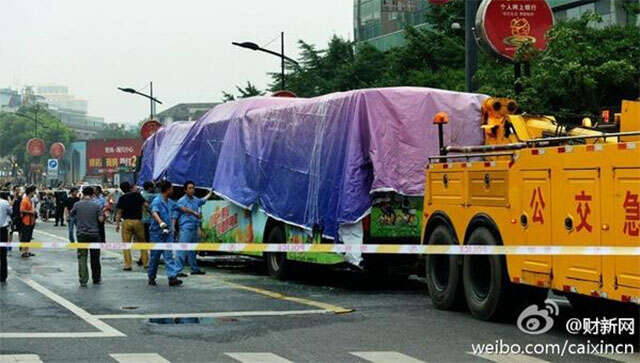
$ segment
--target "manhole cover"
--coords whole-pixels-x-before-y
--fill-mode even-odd
[[[200,324],[200,318],[194,318],[154,318],[148,319],[149,323],[156,324],[166,325],[171,324]]]
[[[120,308],[123,310],[133,310],[138,309],[138,306],[124,306]]]

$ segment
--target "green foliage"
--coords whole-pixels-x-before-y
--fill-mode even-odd
[[[548,33],[549,47],[541,53],[529,44],[518,50],[516,59],[530,62],[532,76],[520,80],[524,91],[516,96],[514,89],[514,64],[483,52],[479,53],[479,68],[474,82],[479,86],[478,92],[493,96],[517,98],[523,110],[530,113],[555,115],[570,122],[585,116],[596,116],[605,108],[619,108],[621,99],[635,99],[638,95],[640,72],[640,28],[633,26],[595,26],[601,20],[596,14],[586,14],[580,19],[559,23]],[[465,90],[464,0],[454,0],[443,6],[432,6],[427,16],[431,29],[408,27],[405,31],[405,45],[382,52],[367,44],[357,44],[336,36],[331,39],[326,49],[321,49],[299,40],[300,53],[299,66],[287,65],[287,88],[301,97],[312,97],[334,92],[375,87],[412,86],[430,87],[461,91]],[[280,74],[273,73],[270,91],[280,90]],[[460,24],[459,30],[451,27],[453,22]]]
[[[129,129],[126,125],[122,124],[114,123],[108,123],[104,129],[97,134],[96,138],[101,139],[118,139],[133,138],[140,137],[138,133]]]
[[[28,117],[21,116],[15,113],[0,112],[0,144],[0,157],[12,156],[20,167],[26,171],[31,163],[38,163],[43,165],[46,161],[47,157],[46,153],[39,157],[33,157],[27,154],[26,149],[26,142],[35,136],[35,124],[34,120],[37,114],[38,123],[37,128],[38,137],[44,140],[47,148],[54,142],[60,142],[64,144],[68,147],[69,143],[73,141],[75,137],[72,131],[58,119],[41,106],[24,106],[17,112]]]
[[[265,94],[265,93],[261,91],[250,82],[248,80],[247,86],[242,88],[238,86],[235,87],[239,93],[238,97],[232,94],[233,93],[228,93],[223,91],[223,102],[226,102],[236,100],[236,98],[247,98],[255,96],[261,96]]]

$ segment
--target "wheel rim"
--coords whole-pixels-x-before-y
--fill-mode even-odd
[[[490,261],[488,256],[469,256],[469,266],[471,285],[474,294],[477,299],[482,301],[488,297],[491,286],[491,276],[492,270]]]
[[[450,260],[449,256],[445,255],[432,255],[429,262],[430,270],[430,274],[433,278],[432,279],[433,283],[438,290],[441,291],[445,290],[449,282]]]

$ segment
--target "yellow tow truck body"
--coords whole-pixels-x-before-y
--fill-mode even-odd
[[[640,101],[624,101],[619,119],[621,132],[608,133],[588,128],[567,129],[558,125],[552,117],[537,117],[515,114],[516,104],[507,99],[488,99],[483,107],[481,126],[485,132],[485,147],[451,148],[440,157],[433,157],[426,171],[422,243],[459,244],[485,243],[487,239],[473,234],[480,226],[490,232],[496,245],[555,246],[640,246],[640,136]],[[452,284],[443,277],[460,279],[460,284],[475,284],[483,288],[457,287],[463,290],[468,304],[478,303],[478,318],[491,319],[495,315],[480,304],[483,294],[497,294],[490,289],[505,289],[506,285],[492,278],[488,280],[489,286],[474,281],[475,276],[485,272],[477,266],[488,266],[489,274],[495,273],[497,262],[504,261],[509,284],[551,289],[573,296],[577,295],[640,304],[640,257],[587,255],[571,256],[547,255],[510,255],[474,264],[471,257],[427,257],[427,277],[434,279],[429,288],[438,289],[438,284]],[[458,263],[461,267],[460,277],[450,276],[456,272],[448,269],[447,276],[437,276],[438,259],[449,258],[448,263]],[[443,226],[450,233],[450,237],[442,237]],[[440,225],[440,237],[431,236]],[[444,300],[443,308],[453,307]]]

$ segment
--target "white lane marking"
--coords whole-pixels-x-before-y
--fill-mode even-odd
[[[292,363],[288,360],[272,353],[224,353],[228,356],[234,359],[243,363]]]
[[[101,331],[100,332],[80,333],[58,333],[54,332],[46,333],[8,333],[0,332],[0,338],[59,338],[82,337],[125,337],[125,334],[117,330],[90,314],[88,312],[32,280],[16,276],[16,278],[24,282],[24,283],[70,311],[74,314],[82,319],[86,322]]]
[[[523,363],[548,363],[548,361],[531,356],[523,354],[480,354],[466,353],[473,356],[482,358],[493,362],[500,363],[522,362]]]
[[[365,360],[375,363],[425,363],[422,361],[398,352],[386,351],[369,351],[367,352],[350,352],[350,354],[357,356]]]
[[[0,363],[42,363],[42,360],[40,360],[39,356],[34,354],[19,354],[15,355],[0,355]]]
[[[619,362],[628,363],[639,363],[640,361],[640,353],[634,353],[630,354],[600,354],[596,355],[596,356],[615,361]]]
[[[95,315],[93,317],[100,319],[139,319],[162,318],[190,318],[209,317],[213,318],[226,317],[240,317],[263,316],[276,316],[293,315],[316,314],[325,314],[332,313],[332,311],[326,310],[292,310],[288,311],[251,311],[225,312],[183,313],[173,314],[169,313],[163,314],[117,314]]]
[[[160,355],[153,353],[128,353],[126,354],[109,354],[112,358],[121,363],[171,363]]]

